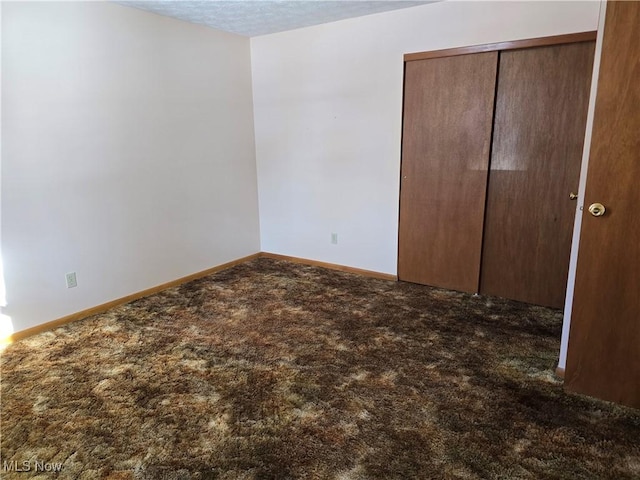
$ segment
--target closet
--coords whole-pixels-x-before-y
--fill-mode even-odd
[[[409,55],[405,56],[405,74],[398,259],[398,275],[401,280],[474,293],[479,292],[552,307],[561,307],[564,302],[573,224],[593,61],[595,31],[578,34]]]

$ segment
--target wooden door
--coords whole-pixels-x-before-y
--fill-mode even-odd
[[[482,53],[407,62],[405,69],[404,113],[402,153],[398,265],[398,273],[401,280],[477,293],[479,273],[487,173],[491,135],[497,61],[497,52]]]
[[[609,2],[607,6],[592,138],[580,239],[565,379],[566,389],[640,408],[640,108],[640,2]],[[606,207],[605,215],[598,217],[592,216],[587,208],[596,201]]]
[[[575,203],[570,200],[570,192],[577,192],[585,129],[594,52],[594,41],[501,52],[498,81],[494,132],[488,188],[480,289],[483,294],[495,295],[530,303],[560,308],[564,304],[575,209]]]

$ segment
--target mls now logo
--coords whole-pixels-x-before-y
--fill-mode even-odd
[[[62,469],[62,463],[49,463],[36,460],[34,461],[24,461],[20,462],[16,461],[7,461],[5,460],[2,465],[2,471],[7,472],[27,472],[31,471],[38,472],[60,472]]]

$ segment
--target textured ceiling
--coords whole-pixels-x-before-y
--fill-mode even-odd
[[[213,28],[245,36],[255,36],[273,33],[391,10],[432,3],[432,1],[376,0],[208,0],[195,1],[191,0],[114,0],[116,3],[145,10],[197,24],[203,24]]]

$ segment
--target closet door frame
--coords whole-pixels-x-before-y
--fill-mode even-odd
[[[443,57],[462,55],[493,51],[500,51],[529,48],[561,44],[585,42],[596,40],[597,33],[596,30],[576,33],[528,39],[494,43],[430,51],[404,54],[404,62]]]

